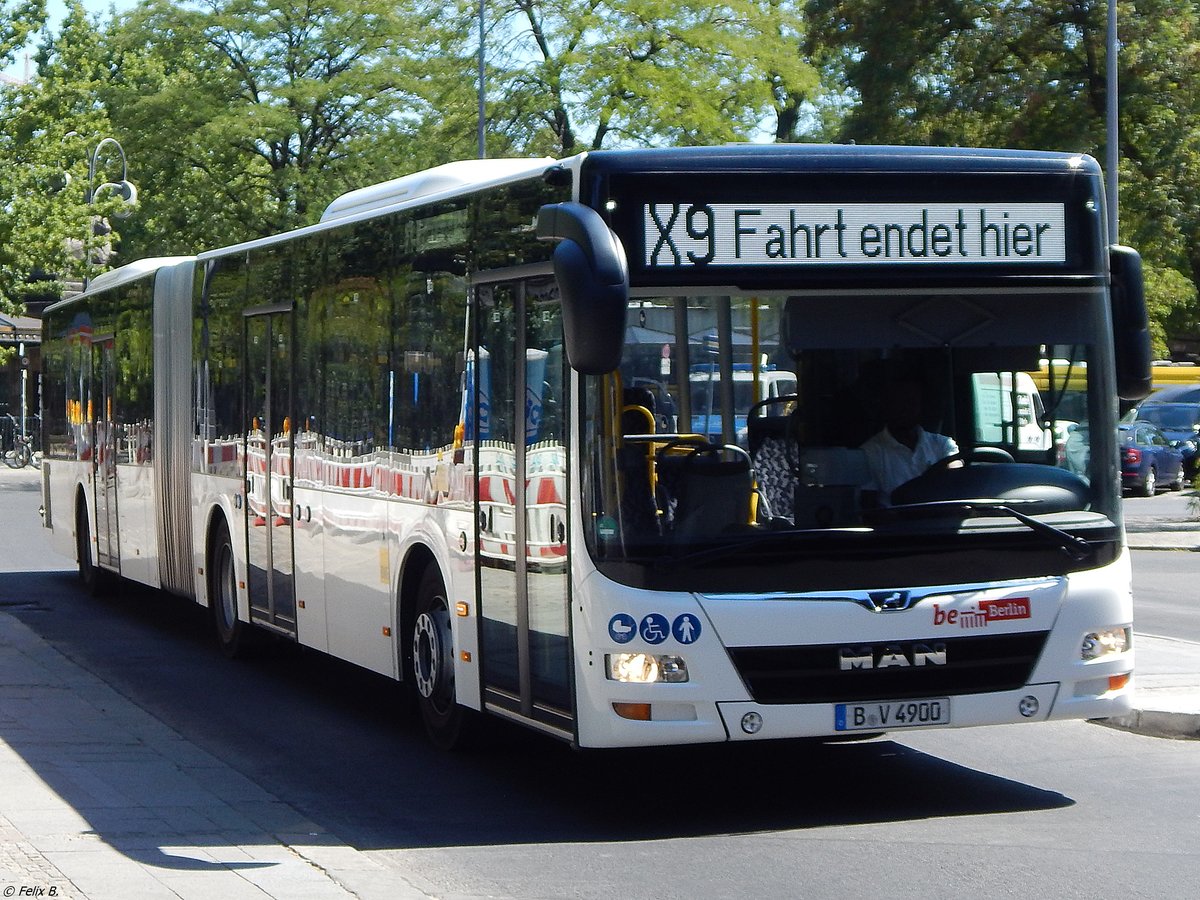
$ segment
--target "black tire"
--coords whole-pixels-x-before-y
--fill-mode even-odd
[[[227,658],[245,657],[251,646],[251,626],[237,617],[237,585],[232,544],[228,526],[222,518],[214,528],[209,551],[208,580],[208,599],[214,622],[219,647]]]
[[[436,566],[430,565],[423,574],[415,600],[415,614],[408,638],[410,671],[406,673],[413,686],[418,709],[430,739],[435,746],[446,750],[462,748],[468,743],[473,724],[473,712],[457,703],[455,688],[455,654],[451,621],[445,588]]]
[[[16,468],[22,468],[29,465],[32,459],[32,454],[28,443],[18,442],[13,451],[13,466]]]
[[[102,592],[106,573],[94,563],[92,558],[90,528],[86,503],[81,495],[76,502],[75,525],[76,548],[78,572],[80,580],[90,595],[97,596]]]

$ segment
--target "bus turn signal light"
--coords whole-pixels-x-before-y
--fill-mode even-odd
[[[1125,673],[1123,674],[1109,676],[1108,681],[1108,687],[1109,691],[1117,691],[1126,687],[1131,682],[1132,673]]]
[[[613,702],[613,708],[616,713],[623,718],[641,721],[651,721],[651,705],[648,703],[637,703]]]

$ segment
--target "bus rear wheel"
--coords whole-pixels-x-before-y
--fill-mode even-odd
[[[455,686],[455,660],[452,628],[445,587],[435,566],[430,565],[423,574],[415,601],[416,615],[411,627],[410,642],[410,675],[421,717],[431,741],[441,749],[454,749],[465,745],[471,729],[471,711],[457,704]]]

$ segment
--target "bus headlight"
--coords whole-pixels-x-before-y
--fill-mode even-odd
[[[1115,627],[1095,631],[1085,635],[1081,647],[1081,659],[1086,660],[1094,660],[1108,655],[1126,652],[1132,645],[1131,627]]]
[[[669,654],[659,655],[633,652],[606,654],[608,677],[612,680],[628,683],[680,683],[688,681],[687,665],[681,657]]]

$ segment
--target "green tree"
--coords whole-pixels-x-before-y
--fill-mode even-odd
[[[80,281],[99,270],[85,263],[83,245],[98,251],[117,241],[119,236],[90,236],[92,214],[114,222],[121,205],[111,192],[102,192],[92,207],[86,201],[89,152],[109,130],[108,119],[96,102],[97,91],[108,75],[95,23],[88,20],[79,2],[73,2],[57,36],[45,35],[37,55],[37,76],[30,82],[0,93],[0,149],[6,161],[0,177],[0,295],[11,308],[35,296],[45,300],[60,295],[63,281]],[[108,179],[103,168],[98,183]]]
[[[0,65],[6,65],[11,62],[18,51],[25,46],[30,36],[38,31],[44,23],[46,18],[45,0],[18,0],[14,3],[7,0],[0,0]]]
[[[880,0],[809,0],[808,52],[826,59],[840,90],[832,95],[846,103],[827,137],[865,142],[1024,147],[1085,152],[1104,160],[1106,148],[1106,1],[1086,0],[1047,4],[1018,0],[989,4],[974,0],[919,0],[902,8]],[[1122,241],[1138,248],[1144,256],[1157,353],[1166,353],[1166,329],[1196,316],[1196,284],[1200,278],[1200,217],[1196,216],[1200,166],[1200,86],[1195,81],[1200,13],[1195,3],[1178,0],[1140,0],[1120,4],[1120,212]]]
[[[618,144],[697,144],[746,139],[774,126],[781,98],[803,96],[816,85],[815,71],[799,57],[800,20],[796,4],[783,0],[726,0],[721,3],[655,0],[588,0],[580,5],[536,0],[504,0],[496,5],[492,58],[497,86],[489,92],[491,125],[506,146],[558,155]]]
[[[425,74],[437,55],[442,33],[434,4],[419,0],[398,3],[379,0],[315,0],[302,4],[280,4],[259,0],[209,0],[197,4],[152,0],[113,28],[111,39],[115,75],[101,94],[119,134],[143,175],[144,215],[135,227],[138,246],[158,253],[207,246],[284,230],[314,221],[328,201],[348,189],[409,172],[407,139],[433,113]]]

